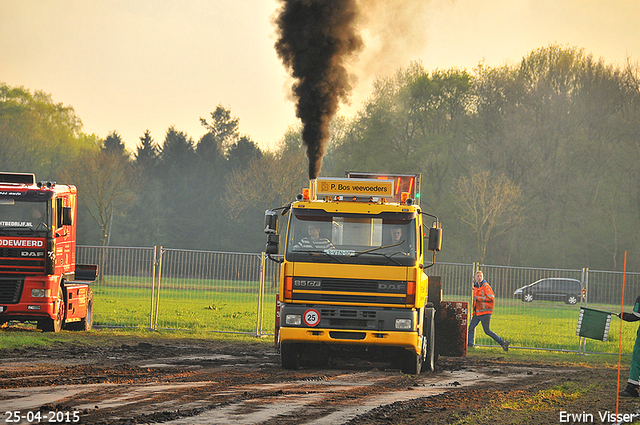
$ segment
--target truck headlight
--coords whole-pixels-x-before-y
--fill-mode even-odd
[[[301,315],[289,314],[287,314],[285,318],[285,323],[288,325],[301,325]]]
[[[412,320],[410,319],[396,319],[395,322],[395,329],[411,330],[412,328]]]
[[[46,289],[31,289],[31,297],[36,298],[49,297],[50,295],[50,290]]]

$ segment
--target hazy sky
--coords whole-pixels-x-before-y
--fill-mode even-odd
[[[263,148],[273,147],[289,126],[297,124],[293,103],[286,97],[290,81],[274,50],[275,34],[271,21],[278,3],[274,0],[0,0],[0,80],[11,86],[23,86],[32,91],[41,90],[52,95],[53,101],[72,106],[84,123],[84,132],[106,137],[114,129],[132,151],[147,128],[158,143],[162,143],[167,129],[172,125],[197,141],[205,132],[199,121],[199,117],[208,118],[220,103],[240,119],[240,132],[249,136]],[[535,49],[554,44],[579,47],[608,63],[623,64],[628,57],[634,62],[640,61],[640,0],[361,0],[367,6],[363,15],[363,35],[367,46],[353,67],[358,79],[351,107],[342,108],[342,114],[351,115],[368,95],[374,76],[388,74],[414,60],[421,60],[427,70],[457,68],[472,70],[481,60],[491,66],[513,64]]]

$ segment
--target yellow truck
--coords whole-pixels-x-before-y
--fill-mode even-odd
[[[434,264],[436,252],[441,249],[442,231],[438,218],[423,211],[420,206],[420,174],[383,174],[347,172],[345,178],[317,178],[289,205],[265,212],[265,232],[268,236],[265,251],[272,260],[281,262],[281,268],[276,316],[276,345],[279,350],[283,368],[296,369],[305,362],[326,363],[330,357],[342,355],[395,361],[404,373],[415,374],[435,368],[435,313],[441,302],[440,278],[429,278],[424,269]],[[279,253],[280,233],[283,237],[284,250],[282,258],[273,256]],[[282,229],[278,229],[278,214],[288,217]]]

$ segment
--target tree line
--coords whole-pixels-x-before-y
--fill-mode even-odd
[[[519,63],[494,67],[481,63],[474,69],[427,70],[417,61],[390,77],[378,79],[369,98],[352,118],[338,117],[332,123],[332,134],[320,175],[341,177],[345,171],[414,172],[422,173],[421,206],[442,220],[445,238],[439,261],[480,261],[496,264],[566,268],[621,269],[624,251],[628,251],[629,270],[639,269],[640,251],[640,150],[640,81],[638,64],[610,65],[578,48],[552,45],[529,52]],[[307,161],[298,128],[290,128],[274,151],[263,150],[248,136],[239,133],[239,119],[221,105],[200,121],[207,132],[196,142],[173,126],[168,129],[161,144],[145,131],[133,152],[128,152],[116,131],[104,139],[83,133],[81,122],[71,107],[55,103],[47,94],[0,85],[0,169],[7,171],[36,172],[39,179],[56,179],[78,185],[80,201],[80,243],[134,246],[162,245],[171,248],[255,252],[262,251],[265,240],[262,231],[264,210],[290,202],[307,184]]]

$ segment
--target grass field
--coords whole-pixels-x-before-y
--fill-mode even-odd
[[[157,329],[185,329],[197,331],[234,332],[256,334],[259,296],[256,282],[234,282],[219,280],[163,280],[159,300],[157,300]],[[580,351],[579,340],[576,331],[580,307],[567,305],[562,302],[536,301],[527,304],[515,299],[498,298],[491,323],[492,330],[510,342],[513,348],[521,347],[539,350]],[[112,277],[105,283],[94,286],[95,301],[94,325],[99,326],[150,328],[155,321],[151,313],[156,307],[156,299],[152,304],[151,282],[132,282]],[[584,352],[618,353],[620,337],[620,320],[613,315],[607,342],[586,339]],[[258,333],[274,333],[275,301],[274,292],[271,288],[264,298],[264,307]],[[622,353],[631,353],[636,336],[637,324],[625,322],[622,329]],[[476,345],[497,345],[484,332],[479,325],[476,329]],[[589,305],[589,307],[609,312],[619,311],[619,306],[607,305]],[[464,297],[445,297],[447,301],[470,301]]]
[[[163,328],[255,333],[256,329],[259,296],[256,282],[233,282],[233,286],[227,281],[203,281],[200,285],[196,280],[163,282],[159,292],[159,299],[153,296],[151,282],[137,282],[133,285],[125,280],[117,280],[112,278],[103,283],[93,285],[94,297],[94,326],[105,326],[148,328],[155,324],[157,310],[157,328]],[[275,296],[270,292],[265,298],[264,324],[263,328],[266,332],[273,333],[275,318]]]
[[[528,303],[513,299],[496,299],[496,307],[492,316],[491,325],[492,330],[502,337],[510,341],[511,346],[528,348],[579,351],[579,339],[576,333],[580,309],[579,305],[571,306],[562,302],[536,301]],[[620,320],[612,315],[607,341],[600,341],[587,338],[584,352],[618,353],[620,337]],[[632,351],[638,327],[637,323],[622,322],[622,353],[628,353]],[[496,343],[484,334],[479,325],[476,329],[476,344],[496,345]],[[619,311],[620,306],[606,305],[589,305],[590,308],[613,313]]]

